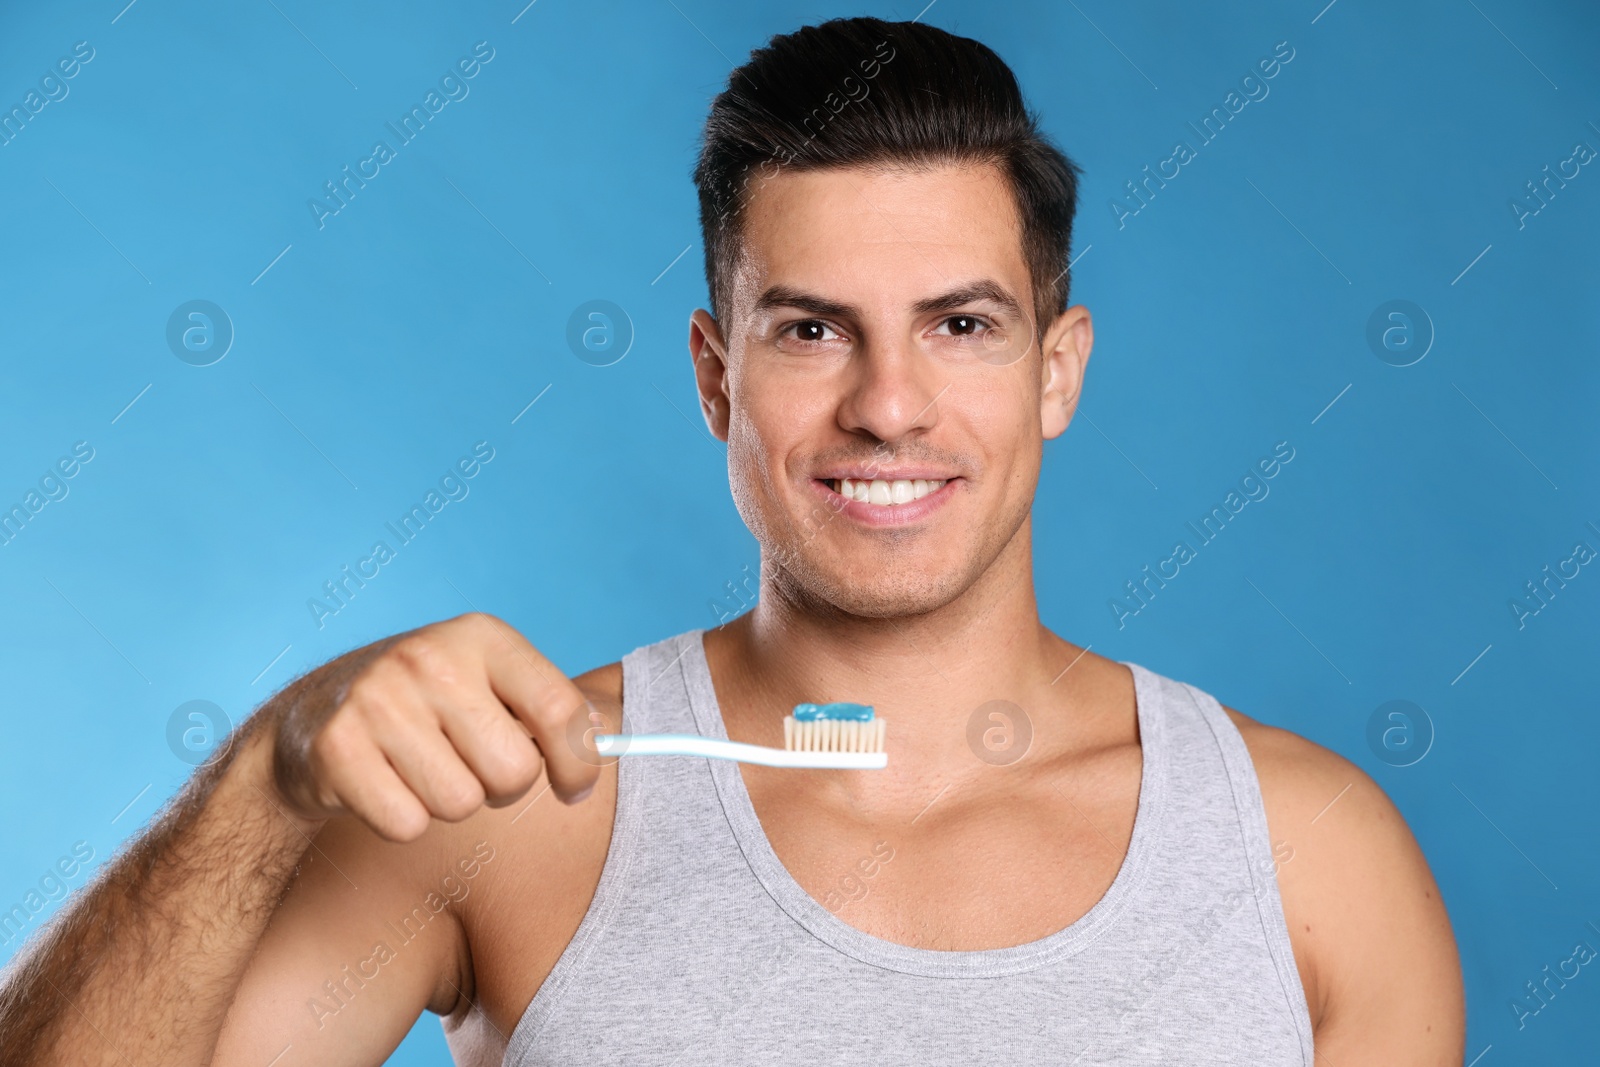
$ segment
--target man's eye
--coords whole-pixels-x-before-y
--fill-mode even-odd
[[[941,328],[948,328],[949,335],[958,336],[974,336],[990,328],[990,324],[985,320],[976,316],[963,314],[947,317],[941,324]]]
[[[795,339],[804,342],[823,342],[833,338],[827,335],[837,336],[827,324],[819,320],[806,320],[787,327],[785,332],[792,333]]]

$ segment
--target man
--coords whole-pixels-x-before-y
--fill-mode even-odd
[[[569,681],[511,626],[475,613],[348,652],[272,697],[151,827],[16,960],[0,998],[0,1045],[15,1064],[379,1064],[425,1008],[440,1014],[458,1063],[1201,1063],[1460,1064],[1463,998],[1451,932],[1435,883],[1396,809],[1358,768],[1300,738],[1250,720],[1189,685],[1081,650],[1041,626],[1033,593],[1030,511],[1045,441],[1063,433],[1075,409],[1093,340],[1090,313],[1065,299],[1076,168],[1036,132],[1009,69],[986,47],[923,25],[853,18],[802,29],[756,52],[714,103],[697,171],[713,310],[691,316],[689,343],[704,418],[728,449],[731,492],[763,551],[758,606],[715,630],[679,635]],[[781,746],[781,718],[798,701],[870,702],[889,724],[886,771],[790,771],[687,758],[595,758],[594,731],[685,731]]]

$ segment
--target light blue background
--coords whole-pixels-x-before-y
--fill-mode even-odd
[[[80,39],[96,56],[0,155],[5,217],[0,287],[0,502],[8,507],[80,439],[96,456],[0,555],[0,669],[4,675],[0,905],[9,907],[77,840],[103,861],[188,774],[166,745],[167,718],[186,700],[212,700],[236,720],[296,673],[355,645],[474,607],[502,614],[572,673],[715,617],[711,605],[758,555],[727,494],[724,453],[700,428],[685,349],[687,314],[707,301],[691,169],[700,122],[731,67],[772,35],[833,14],[916,17],[917,7],[671,2],[320,6],[297,0],[10,5],[0,19],[0,101],[8,110]],[[1520,1031],[1509,1001],[1581,941],[1600,947],[1595,668],[1600,569],[1589,565],[1520,630],[1507,602],[1581,540],[1600,550],[1595,407],[1600,166],[1589,164],[1520,229],[1508,202],[1581,141],[1600,149],[1600,18],[1571,4],[1469,0],[1228,5],[994,4],[939,0],[923,18],[996,48],[1059,143],[1084,167],[1074,298],[1094,310],[1098,339],[1080,419],[1049,449],[1035,510],[1041,611],[1064,637],[1179,678],[1353,758],[1395,798],[1434,865],[1462,947],[1470,1011],[1469,1056],[1493,1064],[1581,1059],[1600,1035],[1600,979],[1587,968]],[[497,449],[492,464],[321,630],[305,604],[480,439]],[[1107,604],[1282,439],[1295,460],[1135,618],[1119,629]],[[321,231],[306,204],[482,39],[496,58]],[[1223,133],[1120,230],[1108,202],[1285,39],[1296,55]],[[1426,359],[1403,369],[1380,362],[1365,340],[1368,315],[1396,297],[1425,307],[1438,334]],[[637,334],[626,358],[606,368],[580,362],[564,342],[571,310],[597,297],[625,307]],[[191,298],[226,308],[237,337],[220,363],[194,368],[167,349],[167,317]],[[1391,698],[1426,708],[1437,736],[1423,760],[1387,766],[1366,742],[1369,715]],[[439,1022],[426,1015],[393,1063],[443,1062]]]

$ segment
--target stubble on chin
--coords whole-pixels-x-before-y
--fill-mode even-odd
[[[890,619],[915,617],[937,611],[959,596],[965,587],[967,576],[944,571],[929,572],[921,565],[908,561],[904,567],[869,565],[878,572],[864,576],[845,560],[813,542],[802,547],[763,552],[763,567],[769,577],[771,593],[792,608],[819,617]]]

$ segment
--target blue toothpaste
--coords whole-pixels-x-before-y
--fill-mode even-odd
[[[797,722],[825,720],[833,720],[867,722],[874,719],[874,710],[872,706],[846,702],[836,702],[823,704],[803,703],[795,705],[792,715]]]

